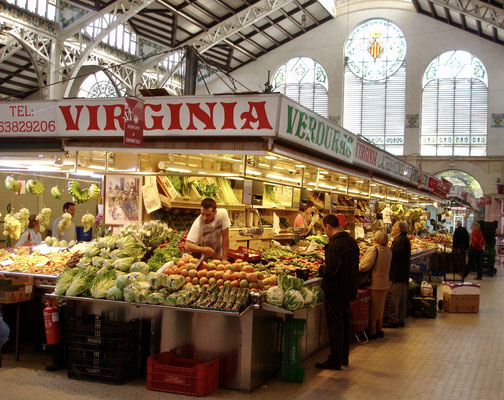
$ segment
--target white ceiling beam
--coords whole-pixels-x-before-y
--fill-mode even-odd
[[[503,9],[478,0],[428,0],[432,3],[439,6],[444,7],[469,17],[497,28],[504,29],[504,11]]]
[[[294,1],[295,0],[261,0],[221,22],[204,32],[187,41],[184,45],[189,45],[194,47],[201,55],[219,43],[227,39],[241,30],[248,27],[274,12]],[[165,59],[166,55],[163,54],[156,57],[153,57],[144,62],[141,68],[144,71],[150,68]]]

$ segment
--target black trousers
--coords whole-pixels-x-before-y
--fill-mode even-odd
[[[468,264],[466,270],[465,276],[467,276],[471,269],[474,264],[475,264],[476,269],[477,273],[477,278],[481,279],[482,277],[482,268],[483,254],[483,250],[480,250],[472,249],[470,250],[469,251],[469,257]]]
[[[349,302],[336,303],[330,302],[326,302],[326,316],[331,349],[329,357],[329,362],[339,365],[348,363],[350,345],[351,335],[351,327],[350,306]]]

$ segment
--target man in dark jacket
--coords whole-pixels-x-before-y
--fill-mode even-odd
[[[407,312],[407,300],[409,276],[411,261],[411,246],[408,236],[407,238],[408,227],[407,223],[403,221],[399,221],[394,224],[391,232],[394,238],[391,248],[392,253],[392,257],[389,276],[391,283],[390,291],[391,293],[391,302],[389,310],[387,327],[394,328],[405,325],[405,320]]]
[[[344,221],[334,215],[328,215],[323,220],[324,230],[329,239],[325,254],[325,266],[321,267],[319,273],[323,277],[322,286],[326,296],[326,316],[331,347],[328,360],[322,363],[316,363],[317,368],[340,370],[342,365],[347,366],[348,362],[351,334],[350,301],[356,298],[358,286],[359,250],[356,242],[348,233],[343,230]]]
[[[469,234],[466,228],[462,226],[462,222],[459,220],[456,225],[457,226],[454,232],[453,237],[453,252],[454,272],[458,272],[463,273],[466,265],[466,253],[469,246]]]

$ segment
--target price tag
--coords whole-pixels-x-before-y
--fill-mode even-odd
[[[32,285],[26,285],[25,288],[25,293],[28,294],[32,293],[33,287]]]
[[[4,260],[0,262],[0,265],[3,266],[8,266],[14,264],[14,261],[11,259],[6,259],[8,260]]]
[[[49,247],[45,246],[39,249],[39,253],[43,255],[46,255],[52,252],[52,251]]]

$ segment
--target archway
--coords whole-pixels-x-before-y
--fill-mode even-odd
[[[435,178],[443,178],[447,180],[453,184],[460,187],[466,191],[470,193],[476,198],[480,198],[484,196],[484,193],[481,184],[471,175],[463,171],[457,170],[446,170],[435,174]]]

